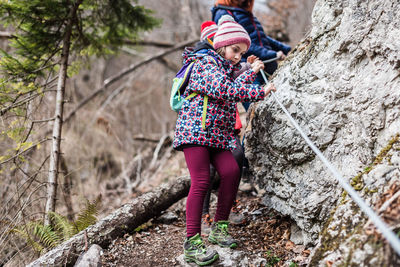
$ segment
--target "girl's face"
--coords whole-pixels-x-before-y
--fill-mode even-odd
[[[225,47],[225,56],[224,54],[225,59],[229,60],[234,65],[238,64],[240,62],[241,58],[243,55],[247,50],[247,45],[244,43],[238,43],[236,44],[230,45]]]

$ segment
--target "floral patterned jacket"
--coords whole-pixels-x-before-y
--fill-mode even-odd
[[[180,150],[186,145],[199,145],[206,146],[228,150],[232,150],[236,147],[234,135],[234,130],[237,102],[246,102],[262,100],[265,94],[263,89],[260,85],[252,84],[256,77],[256,73],[251,69],[247,70],[234,80],[232,74],[236,67],[212,50],[210,50],[200,56],[185,50],[183,54],[184,63],[196,60],[191,73],[190,79],[183,96],[186,97],[196,91],[198,94],[192,98],[185,99],[177,119],[173,145],[174,148]],[[204,95],[208,95],[208,100],[205,124],[205,129],[202,129],[202,123]]]

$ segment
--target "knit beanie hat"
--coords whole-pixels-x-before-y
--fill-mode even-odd
[[[222,47],[231,45],[239,43],[245,43],[247,46],[247,50],[250,48],[251,40],[247,32],[241,25],[234,21],[233,17],[228,15],[223,15],[218,22],[218,29],[214,37],[213,43],[214,49],[218,50],[217,49]]]
[[[200,40],[203,41],[207,39],[207,38],[211,39],[215,34],[218,28],[218,27],[214,21],[206,21],[201,24],[201,33]]]

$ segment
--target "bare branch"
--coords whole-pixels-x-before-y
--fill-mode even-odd
[[[138,56],[141,54],[136,51],[131,49],[130,49],[126,47],[122,47],[121,50],[126,53],[133,56]]]
[[[112,84],[138,68],[152,61],[156,60],[173,52],[191,44],[195,43],[199,39],[194,39],[180,43],[175,46],[171,48],[161,52],[153,56],[147,58],[136,64],[133,64],[119,73],[107,79],[103,82],[103,86],[94,91],[91,95],[88,96],[77,105],[74,110],[73,110],[65,117],[64,122],[68,121],[75,116],[76,112],[86,105],[89,102],[102,93]]]
[[[103,111],[106,106],[113,100],[113,98],[123,91],[127,86],[127,83],[124,83],[123,85],[119,87],[110,94],[107,98],[102,104],[101,106],[96,113],[96,114],[95,118],[101,111]]]
[[[141,182],[142,174],[141,176],[142,168],[142,157],[140,153],[138,155],[139,159],[138,157],[138,164],[136,170],[136,179],[132,186],[134,187],[132,188],[136,188]]]
[[[142,159],[142,157],[140,153],[130,161],[126,167],[123,165],[125,165],[123,161],[121,163],[122,168],[122,172],[119,174],[115,180],[124,180],[126,184],[126,191],[127,195],[132,193],[134,188],[140,183]],[[136,172],[136,178],[134,183],[131,182],[131,178],[133,177]]]
[[[168,138],[169,138],[169,134],[166,134],[162,136],[158,143],[154,152],[153,157],[150,164],[150,169],[154,168],[155,165],[158,158],[159,153],[165,142],[167,142]]]
[[[2,216],[0,220],[4,220],[9,212],[6,210],[10,210],[15,208],[16,203],[15,203],[9,208],[7,208],[10,203],[15,196],[18,192],[23,189],[23,191],[20,195],[24,195],[28,188],[30,188],[30,187],[34,181],[38,182],[39,184],[43,184],[36,180],[36,178],[40,171],[43,167],[49,157],[49,155],[42,163],[37,172],[29,177],[25,182],[17,187],[16,193],[13,194],[6,203],[3,203],[2,207],[4,207],[4,212],[0,215]],[[22,187],[26,186],[25,187],[25,188]],[[19,199],[16,200],[19,201]],[[0,239],[1,241],[1,237]]]
[[[163,155],[157,163],[158,167],[155,172],[156,173],[157,173],[163,168],[165,168],[165,162],[169,160],[171,154],[174,149],[172,146],[168,146],[166,150]]]
[[[383,205],[379,208],[378,213],[380,213],[386,210],[390,205],[393,201],[400,197],[400,190],[398,191],[393,195],[392,196],[392,197],[382,204]]]
[[[5,160],[1,162],[0,161],[0,165],[4,164],[12,160],[25,153],[26,152],[27,152],[38,145],[47,141],[52,140],[48,138],[44,138],[44,139],[34,144],[30,147],[18,153],[12,157]]]
[[[135,45],[148,46],[152,46],[166,48],[173,47],[174,45],[175,44],[159,41],[154,41],[148,40],[150,41],[141,40],[137,41],[125,40],[124,43],[130,45]]]
[[[54,117],[51,118],[39,120],[33,120],[32,123],[40,123],[52,121],[54,120]]]
[[[12,37],[12,34],[9,32],[0,31],[0,38],[2,38],[7,39]]]
[[[23,105],[31,101],[35,98],[42,95],[44,93],[52,91],[54,91],[56,90],[48,89],[41,92],[37,92],[35,91],[38,91],[35,89],[29,91],[18,95],[13,101],[13,103],[6,107],[0,110],[0,114],[1,116],[5,115],[8,111],[12,109]],[[27,98],[22,99],[17,102],[18,98],[29,93],[32,95],[25,97]],[[33,92],[36,92],[37,93],[33,94],[31,94]]]
[[[377,212],[379,214],[386,210],[390,205],[395,200],[400,197],[400,190],[399,190],[389,198],[389,199],[384,202]],[[364,229],[370,228],[371,226],[374,227],[370,218],[366,224],[365,223]]]
[[[41,95],[40,93],[36,93],[23,99],[4,108],[0,110],[0,116],[2,116],[7,112],[12,109],[20,106],[23,105],[28,102]]]
[[[137,135],[139,136],[135,136],[134,135],[133,140],[142,141],[151,142],[158,143],[159,141],[159,139],[154,139],[146,137],[145,137],[142,135]]]
[[[165,66],[172,71],[176,72],[181,68],[169,60],[165,58],[161,58],[159,61]]]

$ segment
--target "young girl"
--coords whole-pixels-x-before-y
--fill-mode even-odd
[[[220,20],[213,44],[215,51],[210,49],[201,55],[184,52],[184,63],[195,61],[189,83],[184,94],[185,100],[179,113],[177,121],[173,145],[175,149],[183,150],[191,178],[191,186],[187,200],[186,209],[186,221],[187,235],[184,245],[185,260],[200,265],[207,265],[215,261],[219,256],[215,250],[205,248],[200,234],[202,207],[205,195],[209,187],[210,179],[210,163],[216,168],[221,180],[218,195],[217,210],[208,240],[223,247],[236,248],[237,242],[228,234],[228,217],[238,188],[239,174],[239,168],[231,152],[236,147],[234,135],[234,128],[236,112],[236,102],[253,101],[261,100],[272,91],[276,89],[272,86],[264,89],[259,85],[252,84],[263,64],[260,60],[253,61],[250,68],[233,81],[232,72],[238,69],[234,66],[240,62],[242,56],[250,46],[250,39],[243,27],[231,20]],[[193,93],[198,93],[193,97],[187,97]]]

